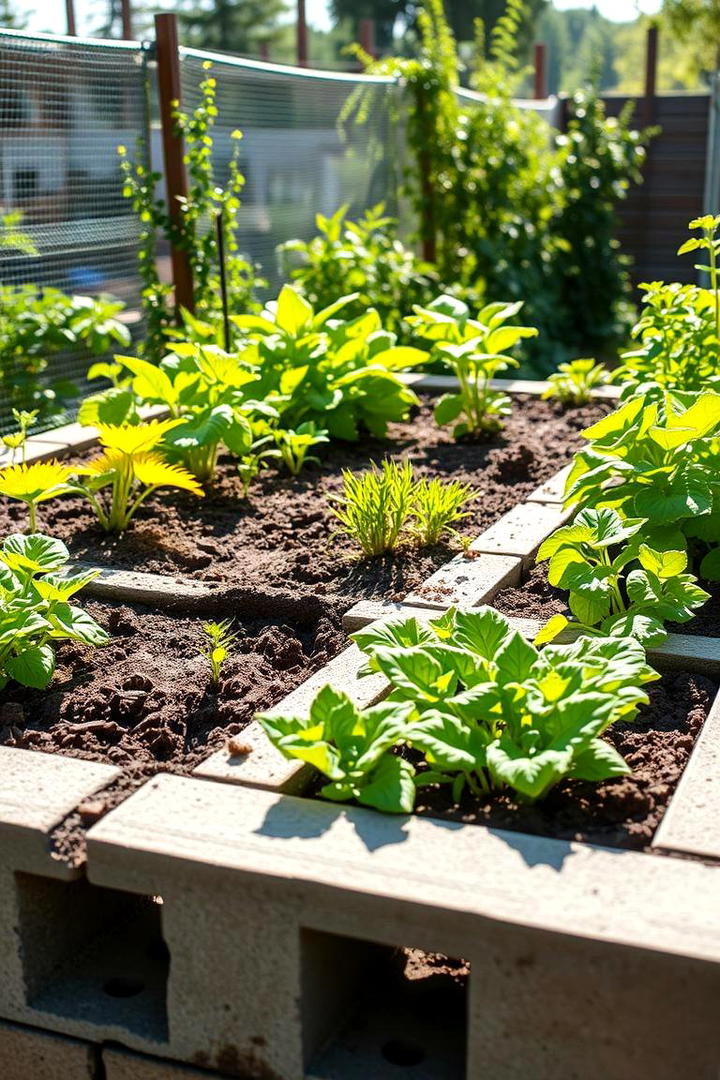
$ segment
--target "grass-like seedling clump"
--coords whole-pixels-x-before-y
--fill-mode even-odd
[[[379,469],[374,463],[371,469],[362,473],[354,473],[350,470],[343,470],[344,493],[333,500],[332,511],[341,524],[339,531],[357,542],[366,556],[374,556],[395,550],[404,539],[413,540],[422,547],[432,546],[440,542],[447,533],[457,535],[452,528],[453,523],[467,516],[468,511],[463,509],[475,494],[470,486],[456,481],[447,482],[437,479],[415,478],[413,467],[408,461],[400,465],[386,460]]]

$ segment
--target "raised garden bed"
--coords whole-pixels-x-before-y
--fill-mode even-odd
[[[331,681],[364,705],[384,696],[384,678],[357,679],[361,657],[355,646],[340,652],[342,606],[355,605],[343,620],[346,630],[401,610],[429,617],[449,604],[487,602],[521,581],[541,540],[561,521],[561,479],[548,471],[513,486],[516,497],[473,522],[473,532],[488,525],[467,559],[444,550],[394,590],[374,582],[356,591],[336,576],[304,595],[285,577],[281,594],[303,601],[281,621],[255,609],[251,618],[239,614],[244,641],[215,703],[196,696],[193,728],[177,711],[198,661],[191,635],[196,617],[258,594],[223,572],[216,585],[202,566],[189,576],[171,561],[154,566],[179,578],[156,609],[147,654],[163,673],[157,686],[136,686],[125,649],[152,579],[125,579],[136,591],[133,603],[97,599],[87,605],[126,632],[105,653],[85,663],[93,694],[58,686],[71,711],[85,709],[123,732],[114,744],[80,748],[55,745],[63,727],[38,716],[25,726],[44,748],[106,759],[114,747],[119,768],[2,747],[12,771],[0,828],[6,859],[2,938],[18,943],[0,1004],[2,1016],[93,1041],[113,1040],[141,1052],[234,1076],[289,1080],[414,1075],[433,1080],[469,1077],[638,1077],[714,1076],[718,1058],[716,1011],[720,988],[719,867],[595,845],[612,843],[670,851],[720,858],[709,822],[718,704],[711,709],[720,662],[704,637],[673,636],[649,658],[668,669],[643,720],[616,735],[638,770],[634,788],[618,781],[589,793],[561,791],[548,815],[516,817],[511,806],[497,803],[490,814],[434,805],[408,819],[278,793],[312,791],[313,771],[276,753],[255,723],[239,731],[240,742],[201,761],[204,747],[238,729],[258,706],[305,708],[320,686]],[[56,824],[87,825],[125,794],[138,728],[162,735],[147,770],[181,771],[199,761],[194,776],[153,778],[89,830],[86,874],[47,853],[51,837],[66,852]],[[73,984],[78,939],[64,929],[68,913],[95,932]],[[48,960],[29,943],[41,910],[46,930],[57,937]],[[378,1009],[377,983],[395,979],[403,967],[392,1009]],[[145,1061],[117,1050],[104,1066],[120,1075]],[[661,829],[654,831],[704,720],[704,727]],[[659,752],[654,762],[641,761],[643,729]],[[54,791],[43,787],[44,777],[62,763]],[[527,619],[516,624],[532,638],[538,623]],[[118,584],[111,573],[98,587],[111,592]],[[424,1006],[418,977],[427,983],[430,1006]],[[507,512],[505,541],[495,521]],[[64,765],[77,771],[68,787]],[[238,713],[236,690],[246,692]]]

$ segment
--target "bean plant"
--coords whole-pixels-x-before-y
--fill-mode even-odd
[[[507,352],[520,341],[537,335],[537,329],[506,324],[517,315],[523,306],[522,302],[510,304],[492,302],[481,309],[476,318],[471,318],[468,305],[448,295],[441,295],[426,308],[415,306],[414,311],[406,320],[419,337],[432,342],[432,357],[442,360],[458,378],[459,392],[443,395],[435,407],[434,416],[440,426],[454,424],[453,432],[455,439],[463,436],[476,437],[499,430],[503,418],[511,413],[511,400],[507,394],[491,388],[491,380],[508,367],[517,366],[518,361]]]
[[[469,612],[450,611],[424,624],[412,619],[376,623],[352,636],[368,657],[367,671],[381,672],[390,684],[390,694],[379,706],[360,711],[344,692],[327,687],[320,691],[306,716],[261,714],[258,719],[273,743],[286,757],[310,762],[328,779],[320,795],[340,802],[352,799],[388,812],[411,812],[418,786],[448,786],[455,803],[467,792],[483,798],[492,790],[509,790],[518,799],[529,803],[544,798],[556,785],[567,780],[598,781],[630,773],[627,763],[602,736],[613,723],[633,720],[639,706],[648,701],[643,685],[659,676],[646,663],[643,647],[633,638],[585,637],[570,645],[548,646],[541,651],[523,639],[500,613],[488,607]],[[422,767],[417,769],[404,752],[407,747],[422,758]]]
[[[28,535],[16,534],[7,537],[0,548],[0,690],[11,680],[28,687],[43,689],[50,683],[55,669],[55,643],[62,640],[71,640],[92,646],[105,645],[109,639],[106,631],[85,611],[69,601],[93,579],[99,571],[91,571],[78,574],[65,574],[70,553],[61,541],[36,533]]]
[[[557,398],[564,405],[578,407],[586,404],[592,400],[592,390],[610,382],[610,374],[604,366],[595,362],[593,358],[580,358],[559,365],[558,371],[548,377],[549,386],[542,396],[545,399]]]

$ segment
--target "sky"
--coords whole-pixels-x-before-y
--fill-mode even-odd
[[[610,19],[618,21],[628,21],[634,18],[638,10],[650,14],[658,12],[662,0],[593,0],[554,0],[556,7],[561,9],[597,7],[601,14]],[[62,34],[65,30],[65,0],[16,0],[16,9],[29,15],[28,30],[44,30]],[[328,14],[328,0],[306,0],[307,20],[318,29],[327,29],[330,25]],[[95,11],[102,10],[104,0],[75,0],[76,16],[80,35],[86,31]],[[158,6],[172,7],[172,0],[159,0]]]

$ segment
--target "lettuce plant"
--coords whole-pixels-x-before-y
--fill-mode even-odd
[[[61,640],[72,640],[96,647],[108,642],[107,632],[83,609],[69,602],[99,571],[70,575],[63,573],[69,558],[68,550],[62,542],[37,533],[28,535],[16,534],[7,537],[0,549],[0,690],[12,679],[28,687],[44,689],[51,681],[55,668],[54,642]]]
[[[638,638],[646,647],[657,646],[666,636],[664,621],[686,622],[709,597],[697,584],[695,577],[686,572],[688,559],[685,550],[655,550],[642,541],[647,519],[622,518],[615,509],[582,510],[570,524],[560,528],[540,546],[538,560],[549,559],[548,576],[551,584],[569,591],[569,606],[574,618],[572,622],[562,615],[552,617],[536,638],[536,645],[551,640],[570,627],[577,634]]]
[[[520,798],[531,802],[546,795],[553,786],[567,778],[597,781],[629,773],[627,763],[601,736],[615,720],[632,720],[639,704],[648,702],[642,685],[658,676],[646,663],[643,647],[633,638],[582,638],[570,645],[548,646],[541,651],[523,639],[503,615],[487,607],[469,613],[452,610],[422,626],[415,619],[374,624],[352,636],[369,657],[368,670],[383,672],[392,687],[386,703],[413,707],[403,733],[403,741],[424,754],[429,770],[418,776],[417,783],[450,783],[456,801],[466,787],[476,794],[495,788],[509,788]]]
[[[233,316],[234,323],[245,336],[246,345],[241,354],[243,361],[254,366],[259,378],[253,394],[275,406],[280,416],[279,426],[296,431],[301,423],[314,422],[334,438],[356,440],[362,430],[381,438],[386,436],[388,423],[405,419],[411,406],[419,404],[417,396],[399,378],[397,372],[427,360],[424,350],[396,345],[396,338],[383,330],[378,313],[371,309],[355,319],[343,320],[339,314],[356,300],[356,294],[342,297],[317,313],[295,288],[285,285],[276,300],[268,304],[261,316],[249,315]]]
[[[388,698],[370,710],[357,710],[343,692],[327,687],[320,691],[305,718],[265,714],[258,717],[269,737],[285,756],[312,763],[330,781],[320,792],[327,798],[358,801],[389,812],[408,812],[413,805],[416,787],[429,784],[450,785],[456,802],[466,789],[479,797],[493,789],[510,789],[521,801],[537,801],[564,779],[598,781],[630,773],[626,762],[601,736],[614,721],[634,719],[638,706],[648,701],[643,685],[659,676],[646,664],[644,648],[633,638],[582,638],[568,646],[547,646],[541,651],[523,639],[501,614],[487,607],[470,612],[450,611],[424,625],[413,619],[375,623],[352,636],[369,658],[367,670],[381,672],[391,684]],[[409,760],[398,754],[405,746],[424,759],[425,768],[417,772]]]
[[[326,686],[316,696],[307,716],[285,717],[273,713],[259,714],[257,718],[272,742],[288,758],[308,762],[328,779],[320,792],[323,797],[335,801],[354,800],[387,812],[410,812],[415,801],[414,768],[409,762],[388,752],[402,739],[412,711],[412,702],[384,703],[359,711],[343,691]]]
[[[557,398],[562,404],[570,406],[581,406],[591,401],[593,389],[607,383],[611,375],[602,364],[598,364],[591,358],[580,358],[558,365],[558,371],[550,375],[548,379],[549,386],[542,396],[545,399]]]
[[[582,433],[591,445],[576,455],[566,488],[566,505],[584,508],[614,508],[624,517],[648,519],[644,538],[649,546],[658,550],[685,549],[688,539],[698,539],[711,546],[699,568],[703,577],[720,577],[720,427],[720,394],[709,392],[700,394],[666,394],[661,402],[638,395]]]
[[[426,308],[414,305],[414,314],[405,319],[418,336],[433,343],[431,357],[444,362],[457,376],[460,392],[442,396],[433,410],[439,426],[454,424],[453,437],[469,436],[476,437],[499,429],[503,417],[511,413],[510,396],[490,388],[491,381],[500,372],[519,363],[506,352],[522,339],[537,336],[537,330],[529,327],[504,325],[522,309],[522,302],[512,304],[492,303],[481,309],[476,319],[471,318],[467,304],[449,295],[441,295]]]

